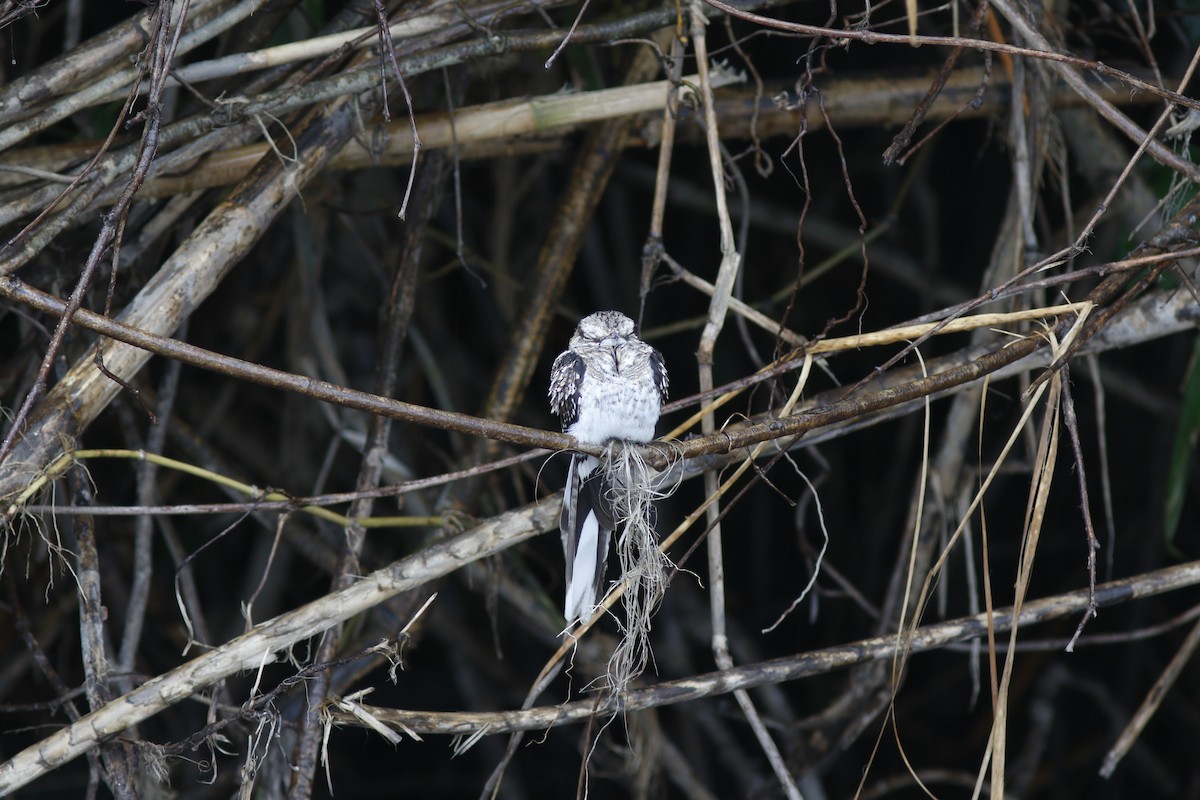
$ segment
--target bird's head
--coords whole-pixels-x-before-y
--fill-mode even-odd
[[[572,340],[572,344],[586,344],[594,346],[612,346],[637,339],[633,320],[618,311],[600,311],[592,314],[580,320]]]

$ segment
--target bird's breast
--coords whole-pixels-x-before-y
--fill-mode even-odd
[[[660,412],[660,398],[648,370],[614,371],[606,375],[587,374],[581,387],[578,419],[567,431],[583,443],[602,444],[614,439],[638,442],[647,442],[654,438],[654,429]]]

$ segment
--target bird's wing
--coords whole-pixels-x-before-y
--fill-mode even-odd
[[[578,353],[568,350],[558,356],[553,364],[548,395],[552,411],[560,417],[563,430],[567,429],[577,421],[579,414],[581,388],[586,370],[584,359]]]
[[[655,386],[660,396],[660,402],[666,402],[668,395],[669,383],[664,361],[662,354],[656,349],[651,346],[651,352],[649,358],[650,366]]]

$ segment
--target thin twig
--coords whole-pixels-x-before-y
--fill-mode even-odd
[[[1200,109],[1200,101],[1162,88],[1100,62],[1056,52],[1046,44],[1044,49],[1025,48],[984,39],[949,36],[917,36],[914,42],[907,35],[887,34],[861,29],[827,27],[788,22],[751,13],[748,4],[739,9],[720,0],[702,0],[722,12],[750,22],[780,30],[839,41],[846,40],[875,44],[932,45],[991,51],[1046,60],[1093,71],[1104,77],[1113,78],[1141,91],[1148,92],[1183,107]],[[1031,40],[1040,46],[1046,41],[1022,19],[1020,25],[1013,23],[1024,35],[1028,32],[1033,33]],[[990,0],[1000,11],[1012,10],[1014,14],[1020,14],[1004,0]]]
[[[1108,752],[1099,771],[1101,777],[1110,778],[1123,758],[1128,753],[1191,658],[1200,644],[1200,621],[1191,630],[1162,673],[1150,690],[1117,741]]]
[[[391,65],[404,97],[409,119],[412,142],[412,158],[405,192],[398,215],[402,221],[406,218],[407,210],[415,180],[421,143],[417,128],[412,98],[396,55],[391,29],[387,21],[387,13],[382,0],[375,0],[374,4],[378,18],[378,33],[382,49]],[[386,81],[382,81],[382,112],[385,122],[390,122],[390,112],[387,101]],[[383,63],[381,60],[381,72]]]
[[[1096,553],[1100,546],[1095,530],[1091,513],[1084,458],[1079,433],[1074,401],[1070,387],[1070,375],[1068,367],[1062,370],[1062,383],[1061,396],[1063,421],[1068,433],[1075,462],[1075,469],[1080,495],[1080,508],[1086,536],[1086,565],[1092,599],[1069,642],[1066,647],[1066,652],[1072,652],[1088,621],[1096,616],[1096,609],[1094,597],[1096,582]]]
[[[691,0],[689,7],[691,33],[700,79],[710,171],[713,182],[720,232],[721,261],[697,353],[701,393],[713,389],[713,356],[717,338],[724,324],[741,259],[737,251],[725,193],[725,181],[709,70],[704,18],[699,0]],[[729,670],[733,665],[726,631],[724,573],[719,504],[713,501],[706,512],[709,525],[708,541],[710,609],[712,629],[711,647],[718,667]],[[747,692],[740,690],[733,693],[785,793],[792,800],[803,800],[794,779]],[[710,498],[719,498],[716,472],[708,471],[704,477],[705,494]],[[715,431],[715,420],[710,410],[701,419],[702,433],[712,435]]]

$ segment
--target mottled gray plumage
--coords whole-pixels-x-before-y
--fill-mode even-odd
[[[669,384],[661,353],[638,338],[633,321],[619,311],[601,311],[581,319],[566,351],[558,356],[552,369],[549,393],[551,409],[560,417],[564,431],[583,443],[602,445],[614,440],[642,443],[651,440]],[[592,615],[602,587],[609,543],[615,525],[607,484],[597,470],[599,459],[578,453],[572,457],[560,520],[566,563],[566,590],[565,615],[568,623],[586,622]]]

